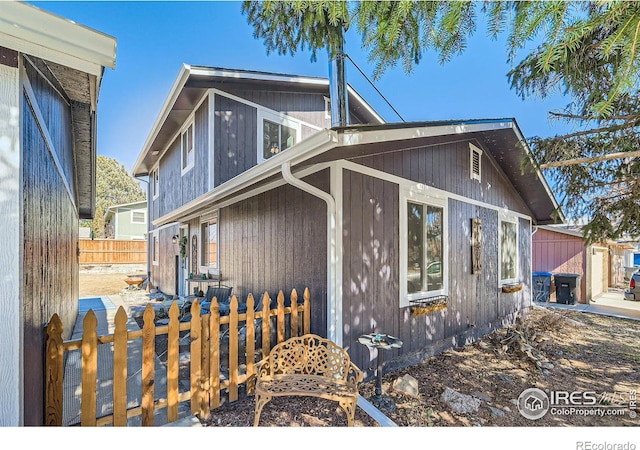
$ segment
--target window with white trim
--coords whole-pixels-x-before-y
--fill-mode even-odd
[[[195,156],[194,143],[194,126],[192,120],[181,133],[181,145],[182,175],[189,171],[194,165]]]
[[[517,218],[513,217],[505,217],[500,219],[499,232],[499,255],[500,259],[499,270],[499,279],[501,285],[518,281],[518,261],[519,257],[518,250],[518,229]]]
[[[258,163],[262,162],[293,146],[300,141],[301,133],[301,126],[298,122],[277,114],[258,109],[258,153],[257,157]]]
[[[152,183],[152,198],[155,199],[159,196],[159,167],[156,167],[151,173]]]
[[[204,273],[209,272],[219,274],[219,260],[218,243],[219,239],[218,232],[218,214],[216,213],[201,220],[200,229],[200,239],[201,243],[200,254],[200,261],[201,271]]]
[[[401,247],[400,262],[400,306],[409,306],[411,301],[446,295],[448,291],[448,281],[447,200],[426,195],[418,195],[412,191],[402,196],[400,205],[401,209],[400,224]]]
[[[146,222],[146,213],[143,211],[131,211],[131,222],[134,223],[145,224]]]
[[[483,151],[471,144],[469,144],[470,150],[470,178],[476,180],[481,181],[481,162],[482,152]]]
[[[151,255],[152,263],[154,265],[159,265],[159,243],[158,234],[155,232],[151,234],[152,238]]]

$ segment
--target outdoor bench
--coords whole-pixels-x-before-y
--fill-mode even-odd
[[[358,394],[358,383],[363,380],[363,372],[352,363],[348,354],[343,348],[329,340],[313,334],[308,334],[303,336],[291,338],[274,346],[269,355],[258,363],[256,367],[255,390],[255,411],[254,426],[258,426],[262,409],[275,396],[312,396],[337,401],[346,414],[348,426],[353,426]]]

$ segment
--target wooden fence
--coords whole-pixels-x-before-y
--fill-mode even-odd
[[[210,411],[221,405],[221,395],[225,393],[228,403],[238,400],[239,386],[244,385],[247,394],[253,394],[252,376],[255,372],[255,363],[267,356],[274,345],[290,337],[310,333],[310,292],[305,288],[302,305],[295,289],[291,294],[291,306],[285,307],[283,291],[279,292],[275,309],[271,309],[271,299],[266,292],[262,298],[262,310],[256,310],[253,295],[248,295],[246,302],[246,312],[238,313],[239,302],[235,295],[231,298],[229,315],[220,316],[218,303],[214,297],[209,314],[200,314],[201,308],[197,301],[191,307],[191,321],[181,322],[178,304],[174,301],[169,309],[169,324],[161,326],[155,326],[156,311],[149,303],[143,313],[144,325],[141,330],[127,331],[127,313],[120,307],[116,313],[114,334],[98,336],[96,331],[97,321],[93,311],[88,312],[84,320],[84,333],[82,339],[63,341],[61,321],[56,313],[46,327],[45,402],[45,426],[63,426],[63,382],[65,351],[82,350],[80,426],[126,426],[129,418],[142,416],[142,426],[154,426],[154,413],[166,407],[167,423],[178,421],[178,404],[189,401],[191,412],[203,419],[210,416]],[[99,345],[113,345],[113,413],[97,418],[97,355]],[[137,407],[127,407],[127,364],[131,340],[142,340],[141,402]],[[167,397],[155,399],[156,337],[167,334],[168,348],[166,365]],[[190,389],[180,393],[179,377],[180,341],[188,337]],[[221,363],[221,354],[224,349],[229,350],[226,368]],[[261,330],[257,336],[256,329]]]
[[[92,239],[79,239],[79,246],[80,253],[79,260],[79,264],[146,264],[147,260],[147,240],[137,240]]]

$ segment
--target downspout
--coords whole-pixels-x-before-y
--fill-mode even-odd
[[[341,306],[337,295],[338,291],[337,280],[338,280],[337,265],[337,233],[336,202],[332,195],[305,182],[294,176],[291,171],[291,164],[289,161],[282,163],[281,172],[285,181],[289,184],[325,201],[327,205],[327,338],[335,342],[339,345],[342,345],[341,320]]]

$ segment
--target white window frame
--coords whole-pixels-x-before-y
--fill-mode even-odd
[[[329,97],[323,96],[324,100],[324,107],[325,115],[325,119],[331,119],[331,100]]]
[[[180,135],[180,144],[181,166],[181,175],[183,176],[193,168],[195,164],[195,122],[192,116],[185,124],[181,130]],[[185,152],[184,144],[185,138],[189,133],[190,135],[191,148]]]
[[[220,227],[218,210],[200,218],[199,233],[200,248],[198,249],[199,257],[198,255],[199,261],[197,262],[200,268],[200,272],[218,275],[220,272]],[[205,241],[203,233],[203,225],[207,224],[207,229],[209,222],[214,219],[216,220],[216,264],[212,265],[210,260],[207,265],[203,265],[203,259],[204,255],[203,248]]]
[[[504,212],[499,213],[498,230],[498,277],[499,287],[519,282],[518,274],[519,275],[520,252],[519,243],[519,225],[518,216]],[[503,279],[502,270],[502,223],[505,222],[515,225],[515,249],[516,253],[515,258],[515,277]]]
[[[139,211],[141,210],[131,210],[131,223],[140,224],[146,224],[147,222],[147,215],[145,210]],[[142,215],[142,221],[135,221],[134,218],[134,213],[141,213]]]
[[[427,299],[442,296],[447,296],[449,291],[449,252],[448,229],[448,197],[439,194],[435,192],[430,192],[426,186],[422,185],[416,185],[409,187],[400,187],[399,235],[400,241],[399,257],[400,269],[400,285],[399,287],[400,295],[399,303],[401,308],[411,306],[411,301]],[[442,289],[433,291],[423,291],[409,294],[407,286],[408,273],[407,269],[408,251],[408,233],[407,228],[408,224],[407,209],[408,202],[415,203],[442,208],[443,212],[442,262],[443,280]]]
[[[296,133],[296,140],[294,146],[300,142],[302,134],[301,131],[301,123],[286,116],[286,115],[275,113],[262,109],[257,109],[257,162],[259,164],[265,161],[263,149],[264,145],[264,120],[266,120],[295,129]]]
[[[472,144],[469,144],[470,152],[470,178],[473,180],[481,181],[482,167],[482,159],[483,151],[477,147]],[[478,156],[478,174],[474,173],[474,157],[476,153]]]
[[[160,187],[159,182],[159,166],[156,166],[151,172],[151,177],[152,199],[156,200],[159,196]]]
[[[151,245],[151,255],[152,265],[157,266],[159,265],[159,255],[160,251],[159,240],[159,236],[157,231],[150,233],[151,239],[150,241]],[[157,245],[157,250],[156,248]]]

